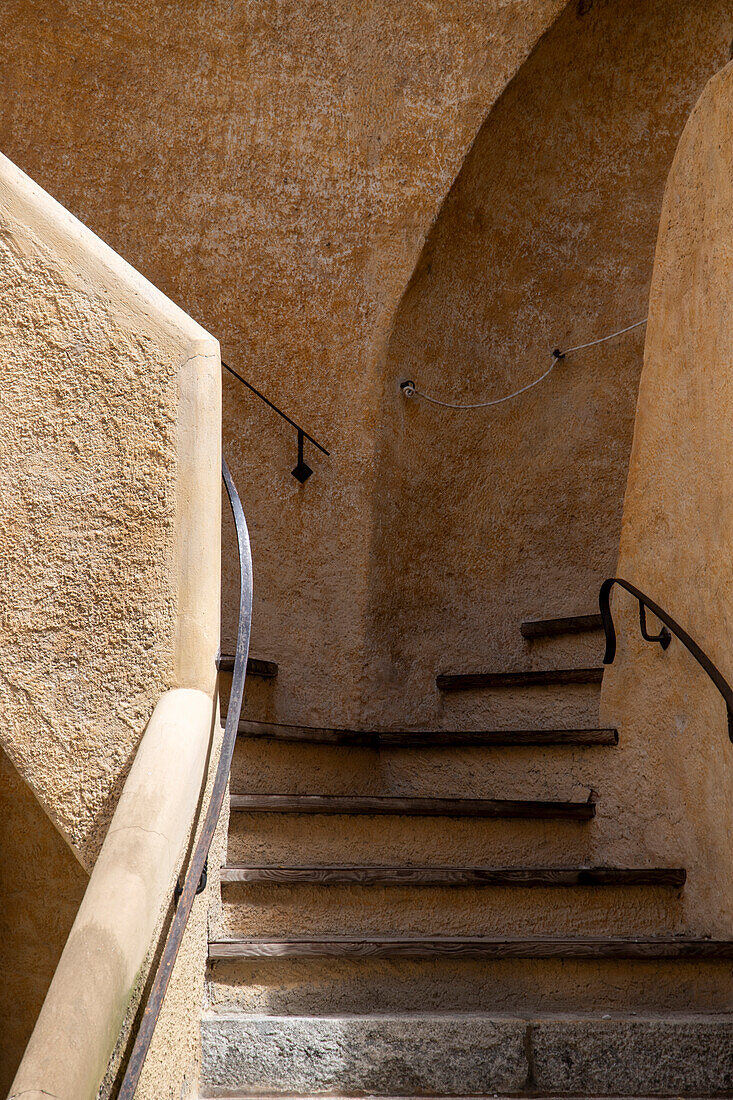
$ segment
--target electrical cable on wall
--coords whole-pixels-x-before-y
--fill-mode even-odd
[[[493,400],[472,404],[456,404],[440,400],[421,391],[416,388],[414,381],[410,380],[403,381],[399,387],[406,398],[419,397],[433,404],[446,408],[460,410],[467,410],[485,408],[497,405],[515,398],[536,386],[549,376],[558,361],[565,358],[569,354],[595,346],[622,335],[647,323],[647,318],[644,319],[610,334],[583,344],[568,348],[563,351],[559,349],[553,350],[550,366],[542,375],[523,387],[509,394]]]

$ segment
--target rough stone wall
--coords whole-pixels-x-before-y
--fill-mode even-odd
[[[645,317],[664,185],[682,128],[705,83],[728,59],[733,17],[729,0],[598,0],[566,8],[488,116],[438,217],[396,317],[388,349],[374,533],[373,646],[382,656],[382,675],[392,680],[391,717],[416,722],[492,721],[484,702],[469,716],[464,700],[440,700],[433,684],[436,671],[541,667],[562,663],[561,642],[527,644],[518,632],[522,619],[593,613],[601,582],[615,567],[645,330],[567,357],[539,387],[502,406],[476,411],[452,411],[396,397],[400,380],[411,378],[428,393],[455,403],[479,402],[513,392],[547,370],[552,349],[583,344]],[[565,659],[577,660],[574,640]]]
[[[731,235],[733,224],[733,66],[728,65],[707,87],[684,132],[666,190],[650,299],[650,317],[623,517],[618,573],[648,594],[678,621],[708,654],[730,683],[733,679],[733,578],[731,574],[733,447],[733,382],[729,365],[733,336]],[[616,724],[637,761],[625,780],[643,791],[644,818],[640,823],[652,851],[666,847],[670,833],[690,873],[688,881],[710,915],[704,930],[730,935],[733,922],[733,863],[731,859],[733,748],[727,736],[725,707],[718,692],[681,644],[674,640],[666,652],[639,639],[636,605],[625,593],[618,593],[614,604],[618,615],[619,653],[603,684],[602,714]]]
[[[386,412],[377,406],[381,385],[378,362],[391,319],[430,225],[482,119],[566,0],[465,0],[436,4],[418,0],[376,5],[346,0],[268,0],[264,3],[197,0],[184,6],[126,0],[109,3],[3,0],[0,4],[6,47],[0,127],[5,152],[221,339],[223,357],[333,450],[330,461],[306,453],[317,473],[303,489],[288,474],[295,462],[295,433],[235,381],[225,380],[225,450],[241,488],[253,536],[256,593],[254,650],[280,661],[280,678],[262,705],[271,716],[335,723],[356,721],[373,686],[364,671],[375,435]],[[233,633],[234,575],[225,589],[226,630]]]

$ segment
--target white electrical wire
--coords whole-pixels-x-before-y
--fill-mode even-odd
[[[548,369],[539,377],[525,386],[507,395],[490,401],[473,404],[455,404],[439,400],[417,389],[411,381],[402,382],[400,387],[404,395],[409,398],[416,396],[436,405],[450,409],[469,410],[494,406],[515,398],[533,388],[547,378],[559,360],[571,353],[589,348],[613,339],[647,323],[646,318],[601,338],[569,348],[564,351],[557,349],[552,353],[552,360]]]
[[[561,353],[563,356],[573,352],[586,349],[607,341],[624,334],[647,323],[647,318],[644,319],[606,336],[587,343],[566,349],[566,351]]]

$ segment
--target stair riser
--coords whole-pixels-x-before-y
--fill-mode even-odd
[[[263,720],[276,720],[275,705],[283,690],[277,677],[273,678],[266,678],[251,676],[247,676],[245,684],[245,691],[242,715],[251,714]],[[220,702],[222,712],[226,712],[231,685],[231,673],[222,673],[219,678]]]
[[[465,935],[468,928],[471,935],[521,936],[554,935],[605,935],[611,927],[617,935],[653,935],[661,927],[673,932],[683,930],[681,893],[677,889],[653,887],[546,887],[524,888],[426,887],[333,885],[329,886],[305,885],[233,884],[223,886],[224,901],[220,939],[241,936],[328,935],[372,933],[390,935]]]
[[[603,631],[597,631],[582,634],[568,635],[559,635],[554,637],[526,639],[522,638],[521,645],[523,651],[514,658],[519,667],[549,668],[556,667],[586,667],[601,665],[605,647]]]
[[[380,861],[395,863],[486,863],[517,865],[522,863],[579,864],[593,862],[592,833],[598,824],[567,821],[513,821],[480,819],[376,817],[238,813],[231,814],[228,847],[228,862],[284,863],[307,862],[337,863],[374,861],[376,852]]]
[[[590,1096],[637,1096],[642,1092],[657,1096],[720,1095],[733,1089],[733,1021],[729,1018],[636,1019],[528,1018],[436,1015],[436,1016],[318,1018],[206,1017],[203,1024],[203,1078],[205,1090],[235,1088],[245,1095],[269,1094],[284,1095],[368,1094],[386,1096],[519,1096],[538,1093]]]
[[[612,753],[614,749],[564,748],[510,748],[392,749],[379,752],[369,749],[239,739],[235,751],[230,789],[253,794],[286,791],[297,795],[325,791],[334,795],[360,794],[429,797],[444,797],[448,791],[467,798],[508,797],[547,799],[585,799],[593,786],[598,787],[604,764],[598,753]]]
[[[404,722],[411,723],[423,721],[457,728],[493,729],[585,727],[598,725],[599,684],[571,684],[523,688],[480,689],[464,692],[439,692],[434,685],[429,690],[434,692],[434,704],[421,716],[412,712],[404,716]],[[283,690],[277,679],[268,680],[252,677],[247,679],[243,718],[265,722],[307,721],[308,725],[318,725],[323,716],[291,715],[281,708],[279,701]],[[222,709],[226,709],[229,687],[224,676],[221,683]]]
[[[460,728],[495,728],[500,729],[599,726],[600,684],[571,684],[533,687],[515,687],[439,693],[441,720],[445,725]]]
[[[426,959],[315,959],[266,959],[217,961],[209,964],[209,995],[213,1006],[256,1013],[312,1014],[390,1012],[412,1012],[417,1005],[426,1012],[624,1012],[632,1003],[638,1012],[733,1011],[733,987],[730,961],[629,961]]]

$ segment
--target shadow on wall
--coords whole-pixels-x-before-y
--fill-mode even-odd
[[[6,1096],[32,1030],[88,882],[87,876],[16,771],[6,754],[0,750],[0,1095]]]
[[[583,343],[645,317],[663,189],[683,124],[708,78],[727,61],[733,24],[729,0],[598,0],[572,4],[540,43],[487,118],[434,225],[394,323],[385,369],[385,433],[380,443],[373,547],[372,651],[388,655],[382,668],[414,720],[435,719],[435,706],[425,689],[439,669],[518,666],[527,661],[518,627],[522,618],[592,612],[600,583],[615,567],[644,338],[642,329],[561,362],[549,379],[531,392],[496,409],[468,412],[444,410],[399,396],[399,381],[411,377],[424,391],[455,403],[488,400],[526,384],[548,368],[551,349]]]

